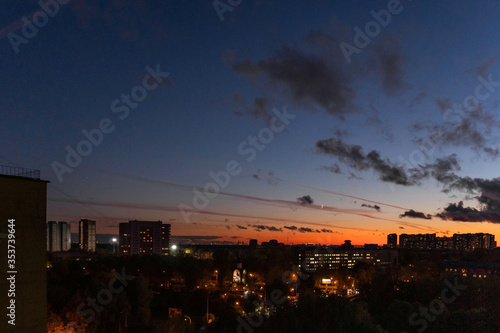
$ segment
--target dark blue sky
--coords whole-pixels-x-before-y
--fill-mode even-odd
[[[207,236],[247,241],[249,237],[325,243],[351,238],[355,243],[384,242],[387,232],[436,232],[440,234],[483,231],[495,233],[498,216],[495,205],[500,196],[497,181],[499,66],[497,2],[371,1],[242,1],[230,11],[224,12],[222,22],[211,1],[134,2],[124,6],[121,1],[72,1],[59,6],[58,12],[41,24],[35,36],[26,37],[22,18],[31,23],[34,16],[43,19],[38,1],[5,1],[0,4],[0,52],[2,79],[0,83],[0,163],[42,170],[42,178],[50,180],[48,218],[76,223],[81,216],[97,219],[100,233],[114,233],[118,222],[134,219],[171,221],[173,234]],[[66,164],[67,146],[74,150],[85,138],[81,131],[97,129],[102,119],[109,119],[115,128],[70,172],[57,177],[53,162]],[[123,118],[110,107],[114,101],[155,79],[148,76],[148,66],[170,74]],[[205,204],[195,208],[193,188],[213,182],[209,172],[221,172],[232,159],[242,169]],[[249,137],[269,134],[275,109],[293,115],[283,131],[276,132],[250,162],[241,151],[250,148]],[[355,47],[356,27],[364,31],[371,21],[373,29],[368,45],[351,54],[349,63],[342,52],[342,42]],[[481,96],[480,103],[468,108],[462,102],[469,96]],[[296,198],[309,194],[315,202],[302,204]],[[429,220],[411,212],[400,218],[410,209],[433,216]],[[381,13],[382,24],[376,22],[372,12]]]

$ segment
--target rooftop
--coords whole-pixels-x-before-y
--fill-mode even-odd
[[[40,170],[30,169],[20,167],[10,166],[0,165],[0,175],[14,176],[28,178],[38,180],[40,180]]]

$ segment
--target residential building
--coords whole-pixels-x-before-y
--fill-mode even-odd
[[[46,237],[42,237],[46,234],[47,181],[40,180],[40,171],[16,167],[0,166],[0,249],[0,269],[2,276],[0,280],[0,307],[3,313],[0,323],[0,332],[5,333],[23,332],[40,333],[47,331],[47,298]],[[9,291],[15,285],[15,296]]]
[[[171,224],[164,224],[160,221],[139,221],[135,220],[119,224],[119,231],[120,255],[169,255]]]
[[[392,233],[392,234],[387,235],[387,247],[390,249],[396,249],[397,247],[397,235],[396,233]]]
[[[96,221],[85,219],[81,219],[79,222],[79,246],[81,250],[91,252],[95,252],[96,248]]]
[[[65,222],[61,222],[49,221],[47,224],[47,251],[51,252],[66,251],[70,250],[71,246],[71,225]]]

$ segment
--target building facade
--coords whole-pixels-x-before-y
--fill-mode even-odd
[[[85,219],[81,219],[79,222],[79,244],[80,250],[91,252],[95,252],[96,248],[96,221]]]
[[[397,247],[397,239],[398,241],[397,235],[398,234],[395,233],[387,235],[387,247],[391,249],[396,249]]]
[[[486,233],[477,233],[473,234],[470,233],[466,234],[455,234],[451,237],[436,237],[436,234],[401,234],[399,237],[399,248],[404,249],[439,250],[472,251],[478,249],[492,249],[497,247],[494,235]]]
[[[65,222],[61,222],[49,221],[47,224],[47,251],[52,252],[65,251],[69,251],[71,248],[71,225]]]
[[[47,181],[40,180],[40,172],[36,170],[31,170],[15,167],[0,166],[0,249],[0,307],[3,313],[0,322],[0,332],[7,333],[20,332],[41,333],[47,331],[47,291],[46,244],[46,225]]]
[[[164,224],[160,221],[139,221],[135,220],[119,224],[119,231],[120,255],[169,255],[171,224]]]
[[[321,248],[323,249],[301,251],[298,255],[299,262],[298,267],[303,269],[308,272],[313,272],[320,268],[325,269],[339,269],[343,267],[348,268],[353,268],[357,262],[361,262],[382,265],[392,264],[396,262],[398,257],[398,250],[376,250],[354,249],[347,250],[327,248]]]

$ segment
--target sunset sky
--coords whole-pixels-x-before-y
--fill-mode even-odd
[[[7,1],[0,3],[0,114],[0,163],[41,170],[42,179],[49,180],[47,220],[68,221],[76,233],[79,218],[96,219],[99,233],[117,234],[119,222],[131,220],[158,220],[172,224],[172,235],[196,241],[247,241],[252,238],[293,243],[339,244],[349,238],[354,244],[385,243],[388,233],[436,233],[440,236],[456,233],[488,232],[500,236],[499,124],[500,78],[499,21],[500,3],[496,1],[300,1],[232,1],[236,6],[214,8],[212,1],[135,2],[127,7],[117,0],[72,1],[63,5],[47,0],[50,15],[43,16],[38,1]],[[68,150],[85,152],[80,161],[73,156],[67,161]],[[36,34],[25,25],[39,19]],[[97,144],[91,144],[83,131]]]

